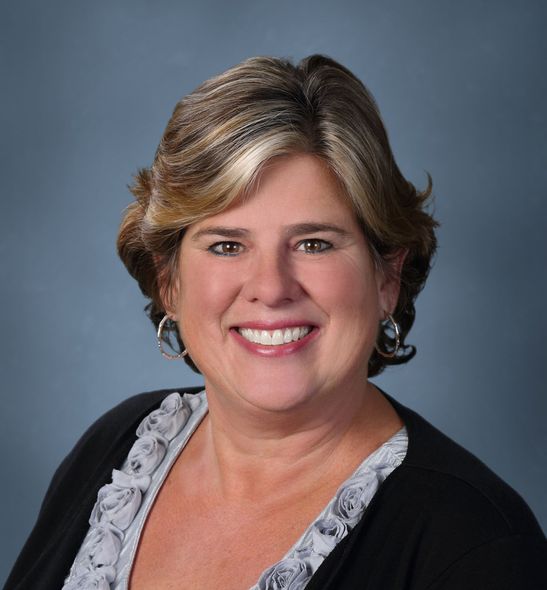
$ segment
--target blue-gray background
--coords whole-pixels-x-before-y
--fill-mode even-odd
[[[130,394],[149,389],[200,383],[182,364],[165,362],[157,352],[153,331],[142,313],[144,299],[117,259],[114,244],[121,212],[130,199],[126,186],[137,166],[148,165],[175,102],[202,81],[249,56],[263,54],[300,58],[316,51],[332,55],[361,77],[378,99],[399,163],[409,178],[423,187],[426,169],[433,176],[437,215],[442,223],[437,264],[419,301],[413,339],[420,351],[410,366],[390,370],[378,382],[482,458],[525,497],[546,529],[546,347],[545,343],[547,175],[547,88],[546,3],[538,1],[418,0],[317,2],[280,0],[130,1],[20,1],[2,3],[1,34],[1,309],[1,417],[0,579],[1,583],[31,527],[52,472],[83,431],[99,414]]]

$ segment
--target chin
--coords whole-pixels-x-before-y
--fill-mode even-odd
[[[282,377],[262,374],[248,380],[240,381],[237,391],[239,397],[257,409],[273,412],[287,412],[304,407],[318,398],[321,394],[321,388],[317,382],[310,381],[309,376],[300,376],[284,373]]]

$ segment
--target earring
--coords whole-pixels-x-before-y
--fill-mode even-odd
[[[385,319],[390,323],[394,333],[395,337],[395,345],[393,351],[389,352],[382,351],[376,343],[375,347],[376,351],[384,358],[394,358],[397,354],[400,347],[400,327],[391,314],[387,313]]]
[[[181,359],[188,354],[186,348],[178,354],[174,355],[167,352],[163,349],[163,330],[166,323],[170,319],[168,315],[165,315],[160,322],[158,327],[157,334],[157,342],[159,349],[161,353],[166,359],[171,360],[176,360]]]

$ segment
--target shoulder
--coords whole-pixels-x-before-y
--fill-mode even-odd
[[[546,582],[543,565],[547,557],[547,544],[541,528],[527,505],[517,492],[501,479],[476,457],[441,432],[412,410],[390,400],[406,425],[409,439],[407,455],[400,466],[388,477],[373,499],[362,522],[359,540],[362,550],[374,552],[378,556],[376,566],[383,576],[392,576],[392,563],[398,563],[397,572],[415,580],[417,588],[454,588],[469,576],[475,582],[458,587],[475,588],[490,587],[490,582],[495,581],[493,588],[523,588],[514,580]],[[377,553],[381,546],[383,558]]]
[[[56,471],[46,497],[53,492],[56,486],[56,482],[63,479],[69,471],[78,470],[78,466],[86,470],[88,478],[93,476],[89,471],[91,467],[100,459],[102,464],[106,463],[115,465],[123,459],[134,439],[137,426],[144,417],[159,405],[166,396],[173,392],[188,393],[197,393],[202,388],[177,388],[159,390],[137,394],[121,402],[97,419],[84,433]]]
[[[408,452],[400,468],[399,477],[406,480],[419,490],[425,502],[423,508],[429,507],[438,511],[446,512],[447,517],[461,519],[467,518],[483,529],[487,522],[501,533],[513,534],[542,532],[531,511],[520,495],[475,456],[441,432],[417,413],[393,401],[396,409],[406,425],[409,438]]]

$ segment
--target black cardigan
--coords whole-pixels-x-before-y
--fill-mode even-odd
[[[403,463],[390,475],[377,492],[360,522],[335,548],[311,579],[305,590],[488,590],[547,590],[547,543],[538,523],[521,497],[477,459],[437,430],[417,414],[389,398],[408,429],[409,447]],[[100,487],[111,480],[111,470],[121,465],[134,441],[136,426],[172,389],[137,395],[123,402],[100,418],[83,436],[55,473],[41,508],[36,524],[7,581],[4,590],[59,590],[88,529],[88,519]],[[184,389],[195,393],[198,388]]]

